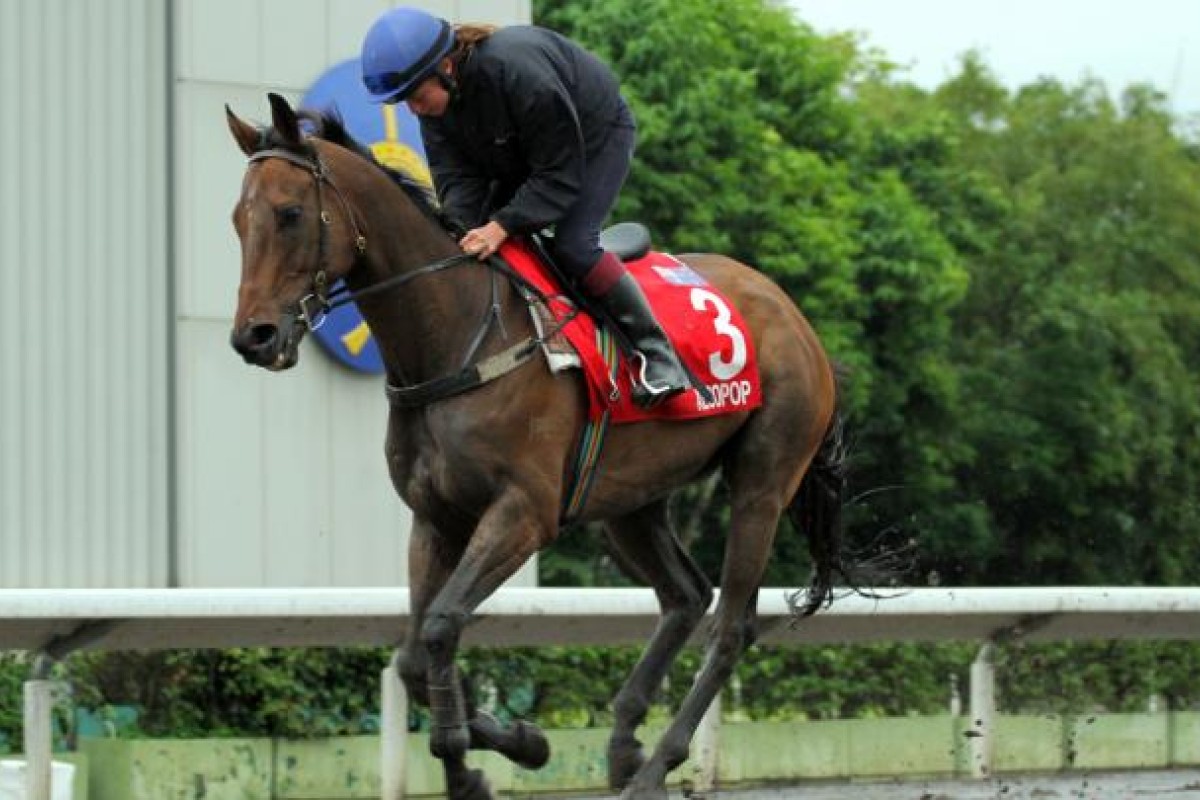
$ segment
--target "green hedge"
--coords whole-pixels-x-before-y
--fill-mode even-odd
[[[120,735],[165,737],[234,736],[312,737],[377,732],[378,679],[391,654],[384,649],[250,649],[76,654],[56,669],[63,686],[57,723],[61,743],[67,742],[80,718]],[[978,645],[967,643],[929,645],[901,643],[863,646],[755,647],[740,664],[725,694],[724,714],[730,720],[775,720],[860,718],[947,713],[953,685],[966,700],[969,670]],[[1171,642],[1096,642],[1004,646],[997,652],[1000,705],[1005,713],[1144,711],[1155,696],[1164,708],[1188,709],[1200,706],[1200,688],[1192,678],[1200,672],[1200,644]],[[611,725],[611,698],[639,656],[636,647],[564,647],[536,649],[474,649],[464,653],[463,670],[473,678],[477,700],[503,717],[524,717],[554,729]],[[20,655],[0,655],[0,752],[12,752],[20,742],[21,686],[30,666]],[[668,716],[684,696],[700,661],[699,651],[685,651],[669,678],[651,717]],[[417,729],[427,724],[423,712],[415,709],[409,723]]]
[[[21,654],[0,653],[0,755],[11,752],[18,747],[22,727],[21,720],[23,697],[22,684],[29,671],[29,667]]]

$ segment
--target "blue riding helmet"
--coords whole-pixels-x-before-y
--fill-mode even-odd
[[[438,73],[439,63],[454,47],[455,37],[451,24],[420,9],[408,7],[398,7],[389,10],[380,16],[366,33],[361,52],[362,79],[372,102],[380,103],[394,103],[402,101],[425,79]]]

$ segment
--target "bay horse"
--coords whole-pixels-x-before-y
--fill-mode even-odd
[[[492,797],[484,776],[464,764],[467,749],[494,749],[528,769],[543,766],[550,756],[546,738],[535,725],[518,721],[507,727],[472,706],[454,664],[461,636],[474,609],[560,533],[560,508],[575,443],[586,417],[586,389],[579,373],[553,375],[538,358],[511,359],[504,374],[465,386],[455,381],[512,352],[512,339],[537,337],[524,297],[512,276],[462,253],[426,189],[378,164],[333,115],[296,111],[279,95],[270,94],[272,125],[260,128],[243,121],[226,106],[227,125],[249,162],[232,218],[241,246],[241,277],[231,342],[248,363],[276,371],[296,364],[301,337],[331,303],[329,286],[343,278],[376,338],[385,366],[391,402],[384,451],[393,486],[413,513],[409,561],[411,619],[397,666],[412,699],[431,708],[430,752],[443,761],[448,795],[458,800]],[[812,581],[795,611],[807,616],[829,602],[835,573],[846,575],[840,552],[838,516],[844,488],[835,374],[815,332],[787,295],[763,274],[726,256],[704,254],[679,257],[741,309],[758,353],[763,402],[757,409],[696,420],[618,425],[609,431],[598,473],[578,522],[602,521],[613,557],[629,576],[654,588],[662,617],[640,660],[614,699],[615,724],[607,748],[609,784],[625,798],[664,798],[666,775],[686,759],[695,729],[755,635],[757,594],[783,512],[807,535],[814,566]],[[635,734],[671,664],[704,618],[715,592],[672,529],[667,503],[676,490],[719,467],[730,489],[732,507],[718,598],[702,668],[654,752],[647,757]]]

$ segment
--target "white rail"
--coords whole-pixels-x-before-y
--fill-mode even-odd
[[[25,742],[29,800],[49,800],[50,762],[48,669],[53,660],[82,648],[119,649],[216,648],[243,646],[398,646],[408,623],[408,593],[405,588],[348,589],[0,590],[0,649],[31,651],[39,654],[26,690]],[[987,646],[1013,637],[1034,640],[1097,639],[1200,639],[1200,588],[1048,587],[1042,588],[896,589],[879,601],[848,594],[812,618],[796,623],[788,607],[789,588],[763,588],[759,600],[761,642],[798,644],[885,641],[978,641],[986,645],[973,670],[972,698],[980,698],[972,716],[986,715],[992,680]],[[642,589],[512,589],[502,589],[479,609],[463,640],[468,645],[630,644],[644,642],[654,627],[658,611],[652,592]],[[406,697],[390,668],[383,676],[383,783],[385,800],[402,797]],[[701,750],[715,758],[715,730],[700,732]],[[978,769],[988,769],[989,740],[972,742],[981,756]],[[720,715],[709,714],[709,725]]]

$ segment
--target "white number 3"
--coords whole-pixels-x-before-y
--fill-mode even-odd
[[[709,305],[716,311],[716,318],[712,321],[717,334],[728,338],[732,344],[732,352],[728,361],[722,359],[721,351],[714,352],[709,355],[709,367],[714,377],[721,381],[727,381],[738,375],[746,367],[747,355],[746,341],[741,331],[731,323],[732,317],[730,309],[721,297],[705,289],[693,288],[690,295],[692,307],[700,313]]]

